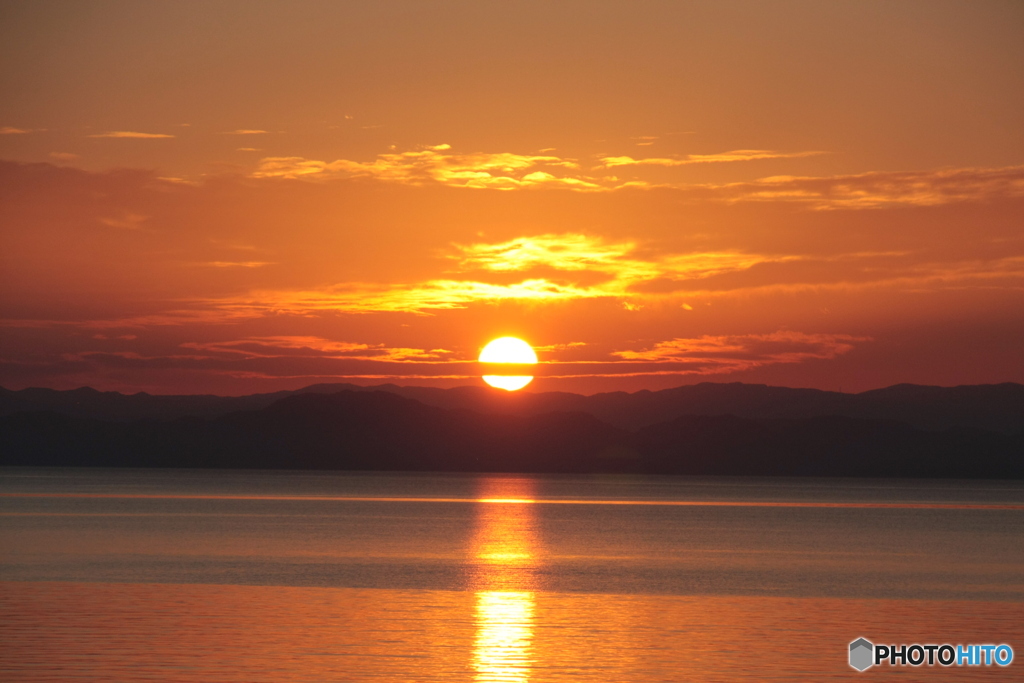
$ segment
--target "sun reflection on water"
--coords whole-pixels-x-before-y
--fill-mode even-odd
[[[530,680],[533,663],[533,651],[535,570],[538,566],[535,511],[532,496],[532,481],[512,479],[484,479],[482,483],[476,514],[476,526],[472,546],[471,582],[476,594],[473,666],[476,672],[475,680],[481,682],[525,682]]]
[[[525,682],[529,680],[532,666],[532,645],[534,596],[532,592],[479,591],[476,597],[476,633],[473,662],[476,673],[475,680],[491,682]]]

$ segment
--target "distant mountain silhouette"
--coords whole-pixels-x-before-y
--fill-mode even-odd
[[[870,419],[897,420],[925,430],[943,430],[953,426],[1011,433],[1024,429],[1024,385],[1012,383],[951,387],[931,387],[906,384],[855,394],[738,383],[699,383],[660,391],[618,392],[587,396],[565,393],[494,392],[482,387],[463,387],[448,389],[386,385],[370,389],[390,391],[437,407],[518,414],[536,414],[555,411],[589,413],[612,425],[633,430],[687,415],[733,415],[749,418],[803,418],[825,416],[841,416]],[[333,385],[314,385],[302,391],[322,391]]]
[[[1024,431],[1009,434],[962,427],[930,432],[900,422],[839,416],[747,418],[731,415],[688,415],[633,430],[616,427],[586,412],[547,412],[531,414],[518,403],[499,413],[492,404],[483,412],[442,408],[386,391],[347,390],[334,393],[311,391],[281,398],[262,408],[234,412],[210,418],[190,416],[170,420],[146,419],[121,422],[42,411],[19,412],[0,417],[0,465],[175,467],[512,472],[618,472],[674,474],[958,477],[1024,478]],[[434,396],[461,396],[458,391]]]
[[[49,411],[69,416],[118,421],[145,419],[157,419],[166,420],[187,416],[212,417],[242,410],[253,410],[265,407],[280,399],[295,393],[287,391],[238,397],[227,397],[211,395],[155,395],[140,393],[128,395],[115,392],[103,392],[87,387],[65,391],[42,388],[29,388],[17,391],[0,388],[0,416],[27,411]]]
[[[342,392],[328,395],[306,394],[287,397],[262,410],[238,412],[211,419],[187,417],[171,421],[106,422],[45,412],[22,413],[0,417],[0,465],[263,468],[464,471],[589,471],[593,459],[628,446],[633,435],[605,424],[590,415],[553,413],[534,416],[494,415],[444,410],[386,392]],[[614,464],[604,470],[616,471]]]
[[[568,393],[503,392],[480,386],[446,389],[389,385],[367,387],[345,384],[317,384],[295,391],[235,397],[205,396],[157,396],[143,393],[128,395],[85,388],[68,391],[44,389],[0,390],[0,416],[31,410],[50,411],[70,416],[122,421],[144,419],[172,420],[184,416],[215,417],[238,411],[258,410],[290,395],[334,393],[345,390],[359,392],[385,391],[443,409],[518,415],[537,415],[553,412],[584,412],[620,429],[635,430],[686,415],[733,415],[746,418],[803,418],[833,416],[900,421],[923,430],[942,430],[953,427],[972,428],[1011,434],[1024,429],[1024,385],[1012,383],[951,387],[901,385],[855,394],[738,383],[703,383],[659,391],[619,392],[586,396]]]

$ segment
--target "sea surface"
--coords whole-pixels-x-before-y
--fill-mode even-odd
[[[506,681],[821,681],[825,680],[976,681],[1024,680],[1024,482],[452,475],[166,470],[0,469],[0,681]],[[860,674],[847,664],[848,644],[861,636],[875,643],[1011,644],[1016,655],[1010,667],[874,667]]]

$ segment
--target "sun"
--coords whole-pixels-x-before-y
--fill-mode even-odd
[[[536,354],[529,344],[520,339],[513,337],[501,337],[490,342],[483,348],[478,359],[481,364],[537,365],[538,360]],[[515,391],[523,388],[532,381],[534,375],[512,374],[486,374],[482,377],[485,382],[491,386],[509,391]]]

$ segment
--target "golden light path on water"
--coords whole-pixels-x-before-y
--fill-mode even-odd
[[[471,584],[475,592],[475,630],[473,662],[476,682],[522,683],[530,680],[533,663],[535,588],[534,572],[538,562],[539,545],[536,532],[535,508],[531,504],[532,482],[525,480],[484,480],[476,512],[474,533],[471,547],[472,565]]]

